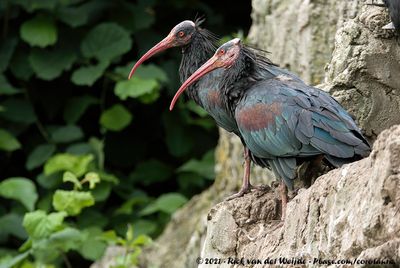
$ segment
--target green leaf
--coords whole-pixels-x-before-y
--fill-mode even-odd
[[[125,29],[114,23],[103,23],[98,25],[89,32],[82,42],[81,46],[81,50],[83,55],[88,58],[92,58],[93,57],[101,61],[110,61],[116,57],[128,52],[132,45],[132,42],[128,32]]]
[[[56,13],[58,18],[63,22],[74,28],[77,27],[84,25],[87,23],[89,17],[88,14],[88,10],[84,7],[86,6],[82,6],[78,7],[61,7]]]
[[[16,265],[22,261],[23,260],[27,258],[31,252],[29,251],[22,253],[13,257],[12,258],[5,261],[6,262],[1,261],[0,266],[2,268],[10,268],[17,267]]]
[[[214,166],[215,166],[214,155],[214,151],[212,150],[204,155],[202,159],[200,161],[195,159],[192,159],[185,163],[180,167],[177,170],[180,172],[193,172],[205,177],[209,179],[214,179],[215,177]]]
[[[60,171],[69,171],[73,173],[78,177],[79,177],[86,173],[89,165],[93,159],[93,155],[82,155],[78,156],[65,153],[61,154],[57,154],[49,159],[46,163],[44,167],[44,174],[49,175],[55,172]]]
[[[7,68],[9,64],[9,62],[14,52],[15,48],[17,44],[17,39],[13,38],[8,38],[10,39],[3,39],[0,45],[0,72],[4,72]]]
[[[63,229],[50,235],[50,236],[48,240],[48,245],[64,252],[67,252],[72,249],[76,250],[80,248],[84,240],[87,238],[85,234],[81,232],[77,229],[69,227],[67,227]]]
[[[47,214],[44,211],[39,210],[25,214],[23,222],[24,227],[32,239],[40,239],[49,237],[53,233],[57,231],[62,229],[64,218],[68,215],[64,212],[60,212]]]
[[[74,71],[71,77],[71,81],[75,84],[81,86],[85,85],[86,86],[92,86],[103,74],[107,67],[109,63],[104,61],[96,65],[92,66],[84,66],[79,68]]]
[[[101,202],[106,200],[109,196],[111,192],[112,188],[110,183],[101,183],[98,185],[91,191],[94,198],[96,202]]]
[[[158,182],[164,181],[170,178],[173,174],[173,168],[164,163],[154,159],[145,162],[139,163],[134,171],[130,176],[133,181],[142,183],[145,185],[149,185],[153,183]]]
[[[90,192],[70,191],[61,190],[57,190],[53,197],[53,207],[58,211],[65,211],[67,214],[72,216],[80,214],[82,209],[86,207],[93,206],[95,202],[93,197]]]
[[[96,184],[100,183],[100,178],[98,174],[94,172],[88,172],[85,176],[83,180],[82,179],[82,184],[88,182],[89,184],[89,189],[94,189],[96,185]]]
[[[100,124],[107,129],[113,131],[120,131],[125,128],[129,125],[132,119],[132,115],[131,114],[123,105],[119,104],[115,104],[110,108],[104,111],[101,115],[100,120]]]
[[[174,212],[180,207],[187,202],[187,198],[182,195],[183,194],[175,193],[166,193],[168,194],[164,194],[157,198],[155,202],[150,204],[141,211],[139,214],[143,216],[152,214],[159,211],[164,212],[168,214],[172,214]]]
[[[56,148],[53,144],[41,144],[43,145],[38,145],[29,155],[26,164],[26,169],[31,170],[40,166],[45,163],[48,158],[55,152]]]
[[[29,211],[33,210],[38,197],[35,184],[30,180],[26,178],[18,177],[12,177],[14,178],[9,178],[1,182],[0,183],[0,196],[7,198],[14,199],[22,203]]]
[[[23,220],[22,216],[14,213],[10,213],[5,215],[0,218],[0,225],[1,227],[0,240],[8,239],[7,238],[8,235],[12,235],[22,240],[26,239],[27,238],[27,234],[22,225],[22,220]]]
[[[16,89],[16,88],[9,84],[9,83],[6,78],[3,74],[0,74],[0,96],[3,95],[11,95],[16,94],[21,92]]]
[[[12,59],[9,67],[14,76],[19,79],[24,80],[28,80],[33,74],[33,70],[29,62],[29,53],[24,50],[18,50],[18,53],[14,53],[14,55]]]
[[[29,62],[33,70],[38,77],[44,80],[52,80],[60,76],[64,70],[69,70],[77,58],[77,57],[73,50],[61,49],[56,49],[51,51],[40,49],[33,49],[30,54],[29,58]]]
[[[115,95],[117,95],[120,99],[125,100],[129,97],[133,98],[137,98],[154,92],[159,90],[159,83],[154,79],[148,80],[150,79],[143,79],[136,76],[135,76],[131,78],[133,79],[128,80],[124,80],[117,82],[115,87],[114,90]]]
[[[52,189],[56,188],[60,185],[62,184],[62,173],[60,172],[56,172],[49,175],[45,175],[44,173],[40,173],[36,178],[36,180],[40,186],[46,189]]]
[[[135,77],[138,77],[145,80],[156,80],[160,82],[166,82],[168,81],[168,77],[165,71],[161,68],[154,64],[143,64],[138,67],[132,79]],[[120,66],[115,68],[115,72],[120,75],[125,79],[127,78],[129,73],[131,69],[134,65],[134,63],[129,63],[128,65],[124,66]]]
[[[74,97],[70,98],[67,103],[65,107],[64,114],[63,112],[64,119],[68,124],[72,124],[76,123],[85,112],[88,108],[90,106],[99,103],[97,99],[89,95],[82,95],[84,96]]]
[[[23,40],[33,46],[45,47],[51,45],[55,44],[57,40],[57,30],[56,26],[54,22],[51,18],[39,15],[34,18],[23,23],[20,29],[20,35]]]
[[[34,123],[37,119],[33,108],[31,104],[27,100],[23,99],[18,99],[10,98],[0,104],[4,107],[4,111],[0,113],[0,117],[4,117],[3,118],[13,122],[29,124]]]
[[[54,142],[59,143],[67,143],[81,139],[84,135],[80,127],[79,127],[75,125],[66,125],[68,126],[63,126],[58,128],[51,133],[51,138]]]
[[[3,129],[0,129],[0,150],[8,151],[10,152],[18,149],[21,148],[21,144],[19,142],[12,134],[7,131]]]
[[[83,233],[85,233],[87,238],[84,240],[79,250],[79,251],[82,255],[86,259],[94,261],[100,259],[107,247],[107,243],[106,242],[102,240],[102,230],[99,228],[95,227],[91,227],[83,231]]]
[[[166,137],[165,137],[167,145],[169,151],[172,155],[177,157],[181,157],[189,153],[195,145],[190,135],[188,135],[187,130],[183,127],[183,123],[179,121],[177,117],[175,117],[170,113],[164,113],[163,117],[164,125],[166,133]]]
[[[74,189],[81,189],[82,187],[81,183],[76,176],[72,173],[68,171],[65,171],[63,175],[63,182],[70,182],[74,184]]]

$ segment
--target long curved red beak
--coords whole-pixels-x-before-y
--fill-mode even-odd
[[[169,110],[172,111],[180,95],[191,85],[198,80],[203,76],[217,68],[222,67],[216,55],[212,57],[190,76],[181,86],[176,93],[172,100],[170,105]]]
[[[129,79],[131,78],[138,67],[145,61],[154,55],[169,48],[173,46],[173,44],[174,36],[170,34],[171,35],[169,35],[157,44],[148,51],[139,59],[131,70],[129,75],[128,78]]]

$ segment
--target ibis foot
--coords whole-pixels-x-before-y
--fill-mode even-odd
[[[268,186],[260,185],[254,186],[249,183],[245,185],[242,185],[242,188],[236,193],[226,198],[225,201],[228,201],[237,198],[241,197],[250,192],[253,190],[262,191],[264,191],[268,189]]]

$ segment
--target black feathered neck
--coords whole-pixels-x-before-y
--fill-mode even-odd
[[[276,76],[267,69],[271,66],[277,66],[270,60],[259,53],[261,52],[254,48],[243,46],[237,59],[233,65],[224,72],[220,86],[222,89],[223,96],[225,96],[224,100],[226,108],[234,115],[234,110],[238,102],[250,87],[255,83],[262,80],[275,77]]]
[[[182,48],[182,58],[179,70],[181,83],[185,81],[213,55],[216,49],[217,39],[214,34],[205,29],[200,28],[196,22],[196,30],[193,34],[191,42],[187,45]],[[201,102],[198,95],[197,83],[195,83],[186,90],[187,95],[197,103],[201,105]]]

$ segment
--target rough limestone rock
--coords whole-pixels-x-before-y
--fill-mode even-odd
[[[354,261],[356,257],[360,262],[378,259],[394,265],[384,267],[399,267],[392,263],[400,264],[400,125],[396,125],[380,134],[369,157],[334,170],[322,176],[308,189],[302,189],[299,193],[288,205],[287,218],[284,222],[280,222],[274,195],[271,191],[265,193],[255,192],[239,199],[220,203],[212,208],[208,216],[208,224],[207,235],[201,256],[203,264],[198,267],[210,267],[205,263],[209,257],[220,259],[222,263],[211,267],[243,267],[240,262],[262,261],[262,264],[247,267],[264,267],[265,260],[281,264],[279,258],[293,259],[302,264],[314,264],[313,267],[318,267],[330,260],[347,260]],[[284,267],[297,267],[293,264]],[[357,267],[368,267],[361,264]],[[233,265],[235,258],[238,263]]]
[[[250,41],[259,47],[270,52],[270,58],[281,66],[289,69],[297,73],[307,82],[313,84],[317,84],[322,82],[325,75],[324,71],[324,67],[331,58],[331,54],[334,48],[334,41],[336,30],[346,21],[355,17],[359,10],[366,0],[257,0],[252,1],[253,10],[252,14],[253,24],[250,30],[249,37]]]
[[[276,220],[280,218],[279,203],[273,189],[264,193],[255,192],[233,201],[217,204],[240,188],[243,166],[242,147],[238,138],[222,130],[216,154],[216,179],[214,185],[200,195],[196,196],[177,212],[161,236],[141,256],[141,267],[183,267],[197,267],[196,258],[200,256],[211,257],[240,256],[248,258],[268,256],[267,252],[288,257],[293,256],[301,257],[296,252],[304,252],[304,257],[355,256],[370,258],[399,255],[398,226],[393,223],[393,214],[374,214],[378,208],[386,207],[385,213],[393,213],[385,203],[398,206],[398,193],[391,191],[387,199],[379,199],[390,187],[381,187],[382,183],[389,185],[391,180],[379,177],[383,172],[384,160],[379,164],[371,158],[331,172],[318,180],[312,188],[300,192],[298,196],[289,203],[288,215],[298,215],[283,224],[288,228],[285,232]],[[314,84],[322,82],[325,73],[324,68],[327,63],[325,82],[319,87],[331,92],[356,118],[371,140],[383,130],[400,122],[399,110],[400,88],[398,76],[400,57],[399,48],[391,33],[379,28],[389,21],[385,9],[361,5],[366,1],[356,0],[253,0],[253,25],[250,32],[250,40],[259,47],[272,52],[269,56],[277,63],[299,74],[305,80]],[[270,183],[272,176],[266,169],[252,168],[252,178],[253,184]],[[361,192],[366,194],[373,190],[372,195],[359,204],[348,205],[345,211],[338,211],[353,198],[353,193]],[[377,139],[380,144],[372,156],[393,153],[389,149],[390,139]],[[366,184],[365,189],[353,179],[356,170]],[[114,250],[109,250],[111,257],[105,256],[104,261],[111,264]],[[338,187],[335,183],[335,176],[343,177]],[[320,223],[321,215],[331,216],[332,220],[326,218]],[[392,181],[392,189],[398,188],[398,182]],[[366,209],[375,211],[364,215]],[[383,218],[390,222],[380,222]],[[389,136],[388,131],[381,134]],[[332,208],[331,201],[337,206]],[[259,238],[266,244],[260,244]],[[330,232],[324,234],[322,230]]]
[[[377,134],[392,125],[400,123],[400,46],[393,37],[393,33],[381,29],[389,20],[386,10],[378,7],[364,6],[359,16],[347,22],[338,30],[335,40],[335,49],[327,69],[324,89],[329,91],[345,108],[357,118],[359,125],[371,139],[375,139]]]

